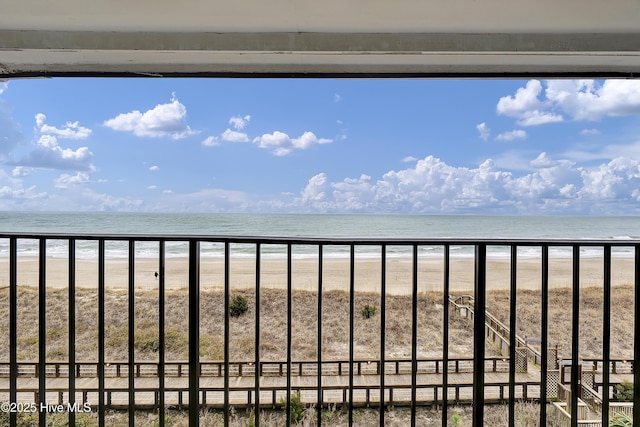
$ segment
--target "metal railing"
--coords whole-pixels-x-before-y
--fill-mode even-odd
[[[292,392],[302,389],[291,384],[295,362],[292,356],[292,287],[293,248],[298,245],[315,248],[317,267],[317,360],[312,360],[317,378],[314,387],[306,388],[305,397],[315,394],[315,407],[322,407],[331,388],[323,384],[324,367],[337,361],[322,359],[323,265],[326,246],[340,246],[346,249],[349,265],[348,283],[349,303],[349,357],[338,364],[347,366],[348,384],[340,387],[349,425],[353,423],[353,409],[363,386],[353,383],[361,362],[356,356],[354,342],[356,247],[379,247],[381,276],[379,360],[375,361],[379,378],[378,385],[365,387],[366,404],[378,406],[381,427],[385,422],[385,408],[396,399],[387,397],[394,390],[402,389],[409,394],[404,402],[410,407],[411,425],[416,425],[416,408],[425,402],[417,393],[428,385],[418,383],[422,361],[418,356],[418,270],[419,248],[428,245],[442,248],[443,275],[442,280],[442,342],[449,343],[449,308],[451,247],[472,246],[474,259],[473,300],[475,313],[485,313],[487,301],[487,249],[494,246],[509,247],[510,325],[516,325],[517,277],[518,247],[537,247],[541,249],[540,338],[540,376],[538,400],[547,402],[549,306],[549,249],[557,247],[571,248],[572,272],[572,290],[571,369],[576,373],[581,362],[579,354],[580,312],[580,249],[586,247],[603,247],[603,356],[598,361],[602,370],[601,389],[611,390],[610,328],[611,306],[612,247],[633,247],[636,300],[640,294],[640,241],[579,240],[437,239],[327,239],[206,236],[98,235],[2,233],[0,239],[8,240],[9,312],[9,401],[17,402],[22,364],[18,355],[18,247],[23,240],[38,241],[38,359],[36,366],[38,385],[32,389],[38,404],[47,404],[47,393],[66,393],[70,405],[76,404],[77,375],[67,375],[68,385],[62,390],[49,389],[45,372],[51,369],[52,361],[47,359],[47,242],[52,240],[68,241],[68,340],[69,356],[65,371],[76,372],[86,363],[76,359],[75,307],[76,281],[76,243],[86,241],[97,242],[97,311],[98,357],[95,366],[98,421],[100,426],[105,426],[105,410],[114,391],[125,393],[130,426],[134,424],[137,395],[142,392],[154,393],[154,406],[159,408],[159,426],[167,425],[163,409],[167,393],[179,391],[181,403],[186,401],[190,425],[198,425],[200,410],[210,405],[207,401],[210,392],[221,392],[225,425],[230,424],[231,392],[241,391],[248,394],[254,409],[265,406],[261,400],[262,393],[273,393],[266,405],[273,406],[278,390],[261,385],[260,375],[255,375],[253,387],[234,389],[230,383],[233,362],[230,357],[230,245],[252,245],[255,249],[255,329],[253,366],[264,366],[260,351],[260,304],[262,248],[267,245],[285,246],[286,304],[286,359],[279,368],[287,383],[279,389],[285,402],[291,402]],[[158,244],[158,361],[154,367],[158,379],[157,386],[136,388],[136,374],[144,363],[135,359],[135,298],[128,298],[127,308],[129,357],[121,366],[126,368],[127,386],[111,391],[106,384],[110,361],[105,358],[106,241],[125,242],[128,248],[127,294],[135,295],[136,245],[141,242]],[[385,383],[386,371],[379,368],[395,361],[386,359],[387,250],[391,247],[406,247],[411,265],[411,355],[408,372],[410,383],[398,386]],[[223,245],[224,281],[223,285],[224,303],[223,359],[216,370],[224,379],[221,389],[210,390],[200,384],[200,375],[207,365],[199,353],[201,311],[200,248],[202,243]],[[169,387],[164,380],[171,375],[172,362],[165,360],[165,288],[166,245],[169,241],[186,243],[188,303],[184,313],[188,320],[188,361],[181,363],[187,373],[187,384],[181,388]],[[450,383],[450,369],[441,369],[454,361],[445,343],[440,362],[435,364],[435,371],[441,371],[441,382],[433,390],[442,409],[442,425],[447,426],[449,404],[462,399],[450,399],[450,391],[455,390],[457,396],[461,386],[472,388],[473,426],[483,426],[487,389],[498,387],[502,398],[508,402],[510,425],[515,425],[515,406],[520,386],[527,394],[527,384],[516,380],[516,345],[509,346],[508,383],[500,385],[485,381],[485,369],[472,369],[472,381],[463,385]],[[485,315],[473,317],[473,366],[486,366],[485,343]],[[578,375],[571,375],[570,426],[578,426]],[[609,395],[605,392],[602,399],[603,425],[609,425]],[[635,393],[633,418],[636,425],[640,425],[640,393]],[[540,425],[546,425],[547,413],[546,405],[540,405]],[[634,345],[633,367],[640,361],[640,346]],[[640,335],[640,322],[636,321],[633,327],[634,344]],[[39,417],[40,426],[46,425],[47,414],[41,410]],[[640,304],[634,304],[634,319],[640,319]],[[515,327],[510,329],[510,342],[516,342]],[[13,427],[17,422],[16,412],[11,412],[10,422]],[[640,372],[634,369],[634,381],[640,384]],[[73,410],[69,413],[70,425],[76,423]],[[322,425],[322,411],[317,411],[317,424]],[[289,405],[285,405],[287,420],[291,419]]]

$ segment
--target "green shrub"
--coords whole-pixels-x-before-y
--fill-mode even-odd
[[[621,413],[616,415],[610,420],[610,422],[609,426],[612,427],[632,427],[633,425],[633,419],[628,415]]]
[[[304,407],[301,401],[300,392],[296,391],[290,395],[289,409],[290,407],[290,424],[296,424],[303,420],[304,414]],[[287,403],[285,397],[280,400],[281,405],[286,409]]]
[[[233,298],[229,306],[229,314],[234,317],[238,317],[243,314],[247,312],[248,308],[248,304],[247,300],[244,296],[238,295]]]
[[[377,309],[376,306],[367,304],[362,308],[361,313],[363,317],[368,319],[374,315]]]
[[[616,385],[614,389],[614,399],[621,401],[628,402],[633,401],[634,391],[634,384],[628,381],[625,381]]]

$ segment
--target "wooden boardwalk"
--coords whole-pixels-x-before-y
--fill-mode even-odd
[[[377,405],[380,400],[380,375],[353,375],[353,405]],[[385,402],[396,405],[410,404],[412,378],[410,374],[387,374],[385,376]],[[261,376],[260,381],[260,406],[276,407],[281,405],[281,400],[286,397],[287,376]],[[416,401],[421,404],[430,404],[443,399],[442,374],[417,374],[416,379]],[[229,403],[235,406],[251,406],[255,400],[255,376],[238,376],[229,378]],[[349,375],[322,376],[323,404],[341,404],[349,401]],[[224,377],[200,377],[200,404],[212,407],[222,407],[224,403]],[[136,407],[153,407],[158,406],[159,378],[141,377],[134,379]],[[472,401],[473,373],[449,373],[448,400],[452,402]],[[107,405],[115,408],[127,406],[129,401],[129,379],[125,377],[104,379]],[[165,378],[165,405],[176,406],[188,405],[188,377]],[[485,373],[485,399],[499,401],[508,399],[508,373]],[[317,404],[317,376],[291,376],[291,390],[300,391],[302,402],[310,404]],[[68,403],[69,378],[59,377],[46,379],[46,400],[48,404]],[[516,379],[516,397],[534,399],[539,397],[539,374],[535,371],[528,374],[517,374]],[[76,401],[87,402],[93,406],[98,404],[98,379],[84,377],[75,379]],[[38,378],[18,378],[18,401],[26,403],[37,402],[39,385]],[[0,400],[8,401],[9,378],[0,378]]]
[[[384,379],[385,384],[384,399],[385,403],[399,406],[411,404],[412,375],[404,370],[386,368]],[[354,368],[353,383],[353,406],[377,406],[380,401],[380,375],[363,367],[360,374]],[[231,405],[238,407],[253,406],[256,400],[254,371],[246,370],[240,376],[238,371],[230,372],[228,398]],[[286,398],[287,388],[287,375],[267,370],[267,375],[262,375],[259,380],[259,399],[261,407],[279,407]],[[322,375],[322,405],[348,403],[351,397],[348,371],[338,374],[339,369],[335,373]],[[161,390],[159,378],[143,370],[134,379],[135,390],[134,395],[136,408],[158,408]],[[416,376],[416,404],[429,405],[443,401],[442,373],[420,372]],[[201,376],[199,380],[199,403],[205,407],[222,408],[225,400],[224,376],[210,374]],[[468,369],[464,372],[448,372],[447,400],[451,403],[471,403],[473,396],[473,372]],[[184,407],[189,404],[189,378],[184,372],[179,376],[167,375],[164,379],[163,395],[165,406]],[[105,401],[108,407],[123,408],[129,406],[129,375],[124,371],[124,375],[105,377]],[[495,368],[484,373],[485,402],[505,402],[509,396],[509,375],[507,371],[495,372]],[[302,366],[296,373],[292,372],[290,379],[292,392],[300,392],[302,403],[314,405],[318,403],[318,374],[305,374]],[[540,397],[540,377],[538,369],[530,368],[528,373],[516,373],[515,394],[516,399],[536,399]],[[69,402],[69,377],[64,373],[53,376],[49,371],[46,383],[46,403],[51,404],[65,404]],[[93,408],[98,406],[98,378],[94,375],[83,375],[75,378],[75,402],[89,403]],[[22,375],[17,378],[18,402],[27,403],[38,403],[39,381],[38,376]],[[9,401],[9,377],[3,376],[0,380],[0,401]],[[632,379],[632,373],[611,374],[611,384]],[[601,381],[600,375],[595,376],[596,383]]]

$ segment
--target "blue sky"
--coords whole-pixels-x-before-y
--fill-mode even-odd
[[[266,212],[549,214],[640,214],[640,80],[438,80],[236,79],[67,78],[63,79],[29,79],[0,82],[0,210],[27,211]]]

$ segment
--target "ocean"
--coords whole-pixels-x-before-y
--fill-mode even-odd
[[[389,215],[279,214],[219,214],[83,213],[1,212],[0,217],[0,232],[106,234],[209,235],[236,236],[348,238],[508,238],[537,239],[554,238],[631,240],[640,239],[640,217],[626,216],[619,217],[577,216],[491,216],[469,215]],[[95,258],[97,251],[96,241],[78,241],[77,246],[77,258]],[[47,245],[47,256],[65,257],[68,252],[67,241],[50,240]],[[157,257],[157,243],[137,242],[136,257]],[[107,242],[107,257],[127,257],[127,245],[121,242]],[[27,256],[38,255],[37,241],[19,239],[19,254]],[[222,257],[224,253],[223,245],[202,243],[201,256]],[[186,242],[167,243],[167,256],[185,256],[187,247]],[[443,247],[426,245],[419,248],[419,255],[426,257],[442,257]],[[252,257],[255,253],[254,245],[232,245],[232,255]],[[325,257],[347,257],[349,248],[344,246],[326,246]],[[294,254],[296,258],[317,256],[317,248],[295,245]],[[356,249],[357,257],[380,257],[380,248],[364,246]],[[283,256],[285,247],[270,244],[262,249],[263,256]],[[451,248],[451,255],[455,257],[473,256],[473,248],[469,246],[456,246]],[[490,247],[489,257],[508,257],[508,247]],[[519,248],[519,257],[537,257],[541,251],[537,248]],[[551,248],[551,256],[570,256],[570,248]],[[582,248],[583,256],[599,256],[603,250],[596,248]],[[389,247],[388,256],[403,256],[409,249]],[[614,256],[633,256],[632,248],[614,249]],[[0,256],[8,256],[8,239],[0,239]]]

